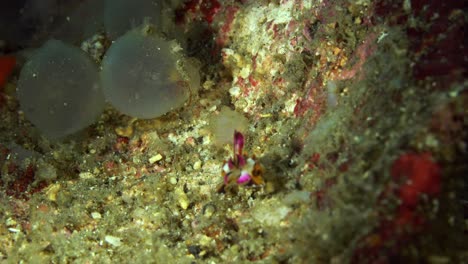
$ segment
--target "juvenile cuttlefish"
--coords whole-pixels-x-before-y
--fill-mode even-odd
[[[233,156],[224,162],[221,173],[223,181],[218,187],[218,192],[224,192],[232,190],[237,190],[238,186],[251,184],[256,185],[263,185],[264,183],[263,177],[264,168],[256,159],[254,155],[250,157],[243,152],[244,142],[244,135],[236,130],[234,133],[233,150]]]

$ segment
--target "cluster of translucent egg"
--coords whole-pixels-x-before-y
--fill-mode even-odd
[[[59,138],[77,131],[93,123],[100,114],[104,107],[104,100],[97,65],[85,54],[80,49],[67,45],[60,41],[54,40],[49,40],[30,59],[22,68],[18,84],[17,93],[21,108],[27,118],[40,130],[47,136],[51,138]]]
[[[181,105],[185,102],[189,95],[188,91],[184,85],[178,85],[177,83],[181,78],[176,66],[178,60],[177,56],[172,50],[174,44],[156,36],[146,36],[138,30],[134,30],[129,32],[117,40],[108,50],[102,64],[101,76],[103,83],[103,90],[106,98],[111,104],[122,112],[128,115],[140,118],[150,118],[160,116]],[[172,53],[172,57],[167,55]]]
[[[140,25],[144,22],[153,24],[154,25],[158,25],[161,23],[156,19],[161,16],[155,16],[162,7],[162,3],[160,1],[148,0],[138,0],[134,1],[124,0],[105,0],[104,20],[104,24],[107,34],[110,38],[114,39],[124,34],[130,29]]]
[[[183,105],[189,96],[188,87],[180,84],[182,80],[187,81],[187,77],[197,78],[198,72],[192,69],[190,73],[184,72],[180,66],[182,57],[177,51],[175,42],[163,39],[156,34],[147,33],[144,25],[127,32],[114,41],[106,53],[99,68],[87,55],[75,46],[56,40],[49,40],[34,54],[24,66],[20,75],[17,92],[21,108],[27,118],[41,131],[50,138],[61,138],[93,124],[102,111],[106,100],[118,110],[125,114],[139,118],[155,118]],[[110,34],[118,35],[132,27],[132,23],[137,23],[136,18],[143,16],[154,3],[141,0],[139,1],[147,3],[134,10],[134,16],[124,12],[127,1],[110,1],[118,7],[119,19],[128,22],[123,24],[113,23],[113,19],[107,18],[106,27]],[[110,10],[104,12],[110,17]]]

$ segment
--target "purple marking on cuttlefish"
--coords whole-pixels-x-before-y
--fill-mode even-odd
[[[251,179],[251,175],[246,171],[242,171],[240,176],[237,180],[238,185],[239,184],[243,184],[248,183]]]
[[[228,169],[231,170],[233,169],[235,165],[232,159],[229,159],[227,163]]]
[[[244,144],[244,138],[241,132],[235,131],[234,136],[234,154],[236,155],[240,155],[241,157],[242,153]]]
[[[246,162],[245,158],[241,155],[236,155],[237,157],[237,166],[239,167],[243,167],[246,163]]]

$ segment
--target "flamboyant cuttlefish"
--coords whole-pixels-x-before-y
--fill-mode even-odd
[[[233,156],[224,162],[221,173],[223,181],[218,188],[218,192],[223,192],[231,190],[237,190],[238,186],[251,184],[258,185],[263,185],[264,181],[262,176],[264,171],[263,166],[256,160],[255,156],[249,157],[243,153],[244,137],[241,132],[235,131],[234,133],[233,152]]]

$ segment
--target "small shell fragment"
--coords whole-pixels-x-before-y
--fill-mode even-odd
[[[163,156],[162,155],[158,153],[158,154],[153,156],[149,158],[149,163],[152,164],[153,164],[158,161],[162,160]]]
[[[95,219],[101,219],[102,217],[100,213],[98,212],[92,212],[91,215],[92,218]]]
[[[182,188],[179,188],[175,190],[175,196],[178,203],[180,207],[184,210],[185,210],[188,208],[189,204],[189,200],[187,196],[183,190]]]
[[[121,238],[113,236],[108,235],[106,236],[105,237],[105,241],[113,246],[117,247],[122,245]]]

